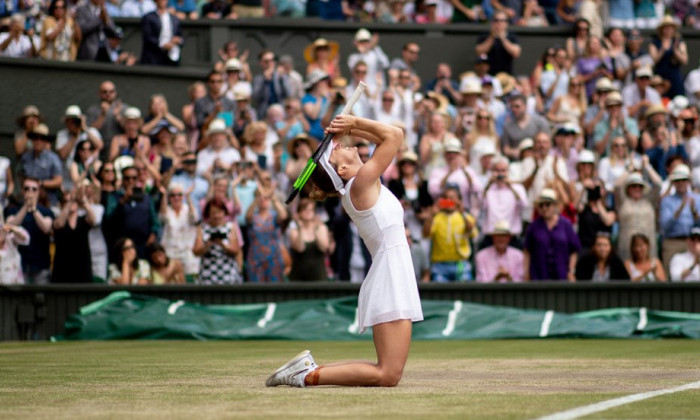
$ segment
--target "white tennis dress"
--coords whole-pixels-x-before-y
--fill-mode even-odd
[[[360,334],[368,327],[381,323],[402,319],[408,319],[414,322],[423,320],[423,315],[411,255],[404,228],[403,208],[399,201],[383,184],[378,199],[372,208],[360,211],[355,209],[350,198],[350,190],[355,177],[346,184],[347,193],[342,198],[342,206],[356,225],[360,236],[366,245],[372,256],[372,262],[368,273],[361,287],[358,300],[358,323]]]

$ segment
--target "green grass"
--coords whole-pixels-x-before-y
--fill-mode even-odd
[[[396,389],[322,387],[306,389],[266,388],[263,382],[273,370],[304,348],[312,349],[318,363],[350,359],[375,359],[371,342],[329,342],[229,341],[223,342],[155,341],[30,343],[0,343],[0,419],[161,418],[185,419],[194,418],[300,418],[503,419],[527,419],[630,394],[673,387],[700,380],[700,342],[687,340],[514,340],[510,341],[414,341],[402,382]],[[639,402],[593,415],[587,418],[626,419],[700,419],[700,390],[691,390]]]

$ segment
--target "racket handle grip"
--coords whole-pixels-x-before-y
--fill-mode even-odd
[[[289,205],[296,197],[299,194],[300,190],[301,189],[294,188],[293,189],[289,196],[285,202],[286,205]]]

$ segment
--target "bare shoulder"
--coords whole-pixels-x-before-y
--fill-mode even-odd
[[[381,184],[377,178],[374,182],[364,183],[360,179],[360,183],[356,178],[353,182],[348,193],[350,194],[350,199],[355,209],[359,211],[367,210],[373,207],[378,200],[381,189]]]

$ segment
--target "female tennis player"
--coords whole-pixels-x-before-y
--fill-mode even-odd
[[[320,200],[332,195],[340,195],[343,207],[356,225],[359,233],[372,255],[372,264],[360,290],[358,301],[358,320],[360,333],[371,326],[378,362],[374,363],[361,361],[343,362],[317,366],[307,349],[280,368],[267,379],[266,386],[287,385],[301,387],[321,385],[372,386],[396,386],[400,380],[408,357],[413,322],[422,320],[423,316],[411,256],[404,229],[402,205],[388,189],[381,184],[380,177],[396,155],[403,141],[403,132],[398,128],[371,120],[348,115],[338,115],[326,130],[336,136],[350,135],[366,139],[377,145],[372,158],[363,165],[356,147],[328,147],[311,177],[311,198]]]

